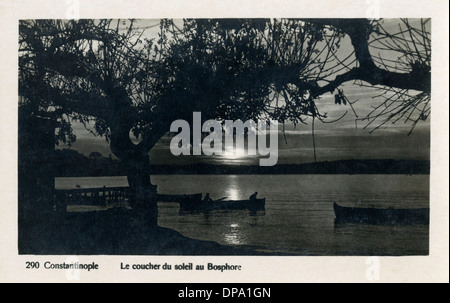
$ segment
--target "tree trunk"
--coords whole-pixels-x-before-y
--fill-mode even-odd
[[[18,156],[18,248],[20,254],[36,253],[40,242],[45,242],[50,233],[50,229],[54,227],[53,215],[55,178],[54,159],[54,143],[55,121],[51,119],[46,119],[33,116],[26,112],[26,108],[19,107]]]
[[[31,116],[27,116],[23,113],[24,109],[19,107],[19,137],[18,164],[19,176],[18,180],[19,202],[18,208],[20,217],[27,216],[44,216],[53,211],[54,201],[54,188],[55,182],[54,159],[54,143],[55,121],[51,119],[40,118]]]
[[[150,179],[150,166],[148,154],[149,150],[141,147],[143,146],[133,144],[130,138],[129,134],[131,127],[128,123],[127,119],[120,121],[125,116],[118,114],[116,123],[111,128],[111,139],[110,146],[111,150],[119,159],[121,163],[128,180],[130,195],[129,202],[131,207],[142,221],[152,225],[156,225],[158,216],[156,200],[156,187],[151,184]]]
[[[113,110],[111,114],[109,123],[111,132],[110,150],[118,157],[122,164],[128,180],[130,194],[129,203],[136,215],[143,223],[156,226],[158,214],[156,196],[156,187],[151,184],[150,179],[150,173],[149,152],[151,147],[147,147],[140,143],[135,146],[130,137],[130,133],[137,118],[131,102],[127,96],[127,92],[116,87],[111,90],[110,95],[114,97]]]
[[[126,166],[127,179],[129,184],[130,196],[129,202],[131,207],[136,213],[138,217],[148,224],[153,225],[157,225],[158,212],[156,194],[156,186],[152,185],[150,179],[150,166],[148,153],[141,152],[136,148],[130,155],[130,157],[123,159],[123,162]]]

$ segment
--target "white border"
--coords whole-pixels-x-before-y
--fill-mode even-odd
[[[385,18],[410,17],[432,17],[432,85],[431,202],[430,255],[422,257],[380,257],[380,278],[377,282],[449,282],[449,252],[448,137],[449,102],[448,79],[448,36],[448,2],[444,0],[429,1],[371,0],[312,1],[300,0],[257,0],[237,1],[188,0],[140,1],[69,0],[57,1],[52,0],[30,1],[0,0],[0,22],[2,27],[0,50],[0,89],[1,95],[0,120],[2,124],[0,129],[1,185],[0,232],[0,282],[68,282],[65,271],[26,270],[24,265],[27,260],[63,262],[67,256],[18,256],[17,251],[17,112],[18,20],[30,18],[66,18],[69,5],[79,3],[80,18],[132,18],[233,17],[286,17],[363,18],[367,16],[369,7],[379,8],[379,15]],[[366,279],[367,257],[227,257],[115,256],[79,256],[81,262],[97,262],[102,270],[81,273],[79,282],[371,282]],[[237,263],[244,265],[241,272],[204,272],[124,271],[119,268],[120,262],[129,263],[147,262],[175,264],[185,262]]]

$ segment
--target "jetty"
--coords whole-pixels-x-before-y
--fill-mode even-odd
[[[60,212],[67,212],[67,205],[86,205],[104,207],[116,204],[127,203],[130,197],[130,190],[128,186],[118,187],[104,187],[98,188],[87,188],[65,189],[55,189],[54,195],[55,203],[55,209]],[[177,195],[159,194],[155,190],[148,193],[150,197],[153,195],[158,202],[170,202],[191,201],[196,200],[200,201],[202,197],[202,193],[188,194]]]
[[[131,196],[129,187],[124,186],[122,187],[81,188],[71,189],[57,189],[54,193],[54,205],[57,212],[63,213],[67,212],[68,205],[108,207],[113,207],[117,205],[126,206]],[[155,187],[148,195],[158,202],[171,202],[180,203],[180,212],[193,211],[232,210],[240,210],[245,209],[258,211],[257,210],[265,210],[265,198],[251,200],[224,200],[224,198],[217,200],[206,201],[202,200],[202,193],[184,194],[158,194]]]

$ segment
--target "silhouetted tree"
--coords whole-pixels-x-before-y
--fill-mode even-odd
[[[96,20],[66,21],[44,20],[25,20],[20,22],[19,53],[19,92],[22,98],[20,106],[30,108],[29,113],[34,116],[43,115],[56,122],[56,140],[71,143],[76,139],[70,126],[72,121],[79,121],[87,127],[91,121],[94,125],[91,131],[95,134],[105,136],[110,143],[112,152],[124,163],[127,169],[126,174],[132,190],[132,204],[136,208],[146,205],[149,212],[155,212],[148,218],[155,218],[156,205],[151,203],[145,204],[151,186],[148,174],[148,151],[162,135],[157,129],[145,136],[140,144],[133,144],[129,134],[144,119],[140,119],[142,105],[151,106],[149,99],[152,94],[146,94],[146,89],[150,86],[147,82],[151,73],[151,41],[146,41],[148,47],[136,47],[143,43],[137,31],[133,30],[133,20],[127,21]],[[120,26],[126,26],[125,31]]]
[[[348,58],[348,62],[344,63],[342,57],[332,50],[331,57],[338,63],[336,67],[341,71],[332,70],[331,77],[327,79],[325,85],[317,85],[311,89],[312,96],[317,97],[328,92],[335,92],[337,104],[348,101],[339,86],[352,80],[355,84],[380,91],[376,96],[384,100],[376,105],[368,115],[359,119],[367,122],[366,127],[373,125],[373,131],[389,122],[395,123],[399,121],[410,123],[412,131],[419,121],[426,120],[430,114],[431,86],[431,40],[430,19],[369,20],[365,19],[309,19],[308,22],[325,26],[331,30],[349,38],[353,49]],[[389,22],[390,26],[385,23]]]
[[[339,86],[353,80],[359,85],[369,85],[388,92],[382,105],[366,118],[370,124],[381,117],[387,117],[379,125],[403,118],[415,124],[429,116],[430,76],[430,38],[426,19],[414,25],[407,20],[400,20],[401,26],[398,32],[392,33],[384,28],[382,21],[358,19],[188,19],[182,23],[169,20],[161,20],[158,39],[147,39],[134,20],[90,20],[70,21],[48,20],[21,20],[19,27],[19,80],[20,106],[27,109],[28,115],[45,117],[55,122],[56,140],[70,143],[75,140],[71,127],[71,121],[80,121],[94,134],[104,136],[110,143],[111,150],[124,165],[132,195],[131,205],[152,222],[156,222],[157,207],[151,196],[153,189],[149,176],[149,151],[168,130],[171,123],[176,119],[190,120],[193,111],[201,111],[204,119],[241,119],[272,118],[284,123],[308,123],[307,119],[327,122],[327,114],[320,111],[320,96],[333,92],[337,104],[353,106]],[[345,42],[354,48],[342,57],[340,50]],[[374,49],[396,53],[384,58],[374,53]]]
[[[399,19],[387,30],[383,20],[351,19],[213,19],[209,20],[184,20],[183,26],[166,19],[162,24],[163,68],[169,71],[164,82],[171,90],[166,96],[174,95],[176,99],[198,100],[198,104],[208,104],[207,110],[214,118],[243,119],[263,117],[277,120],[282,123],[303,124],[311,123],[314,147],[314,123],[316,119],[325,123],[335,122],[344,116],[332,119],[320,109],[320,97],[326,94],[334,94],[335,104],[349,106],[355,115],[355,119],[367,121],[365,128],[373,125],[373,131],[390,121],[394,123],[401,120],[411,123],[411,132],[419,121],[425,120],[430,113],[431,45],[428,20],[418,20]],[[358,100],[348,100],[341,85],[352,82],[357,85],[381,91],[375,94],[383,101],[366,105],[375,108],[366,116],[361,118],[352,105]]]

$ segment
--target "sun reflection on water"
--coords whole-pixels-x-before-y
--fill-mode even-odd
[[[227,200],[238,200],[240,195],[239,191],[237,189],[233,188],[229,188],[226,193],[227,193]]]
[[[227,244],[234,245],[238,245],[243,244],[240,228],[239,224],[235,223],[233,223],[229,225],[229,229],[227,233],[224,235],[224,239]]]

